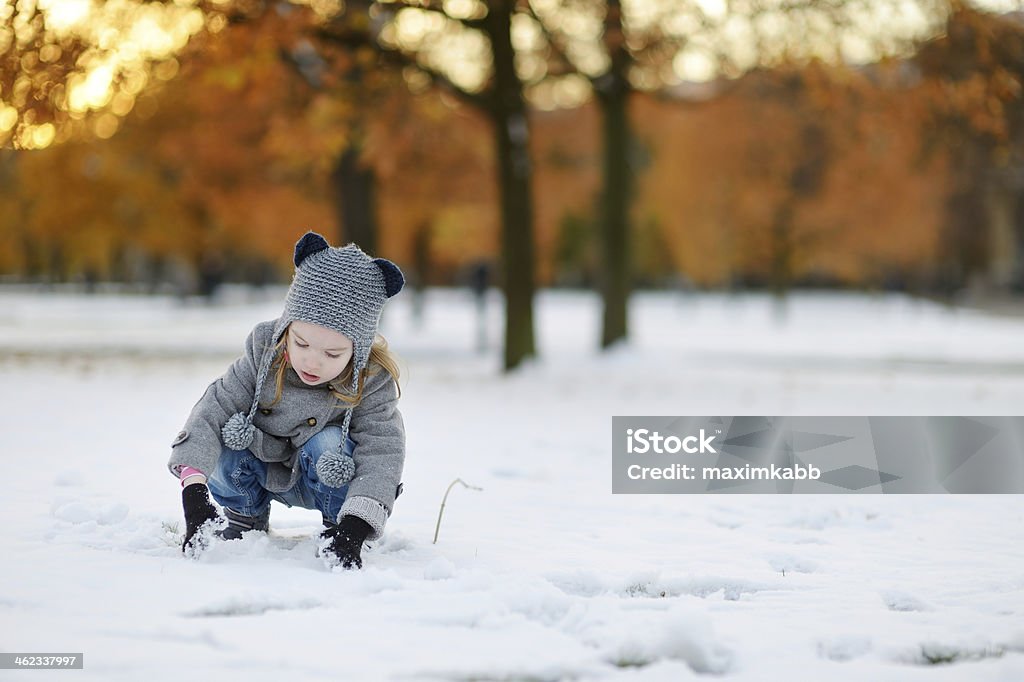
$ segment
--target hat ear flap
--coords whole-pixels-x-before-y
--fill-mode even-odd
[[[308,256],[330,247],[328,243],[321,235],[314,232],[309,231],[295,244],[294,263],[297,268]]]
[[[386,293],[389,298],[395,295],[404,287],[405,279],[401,271],[395,264],[388,260],[383,258],[377,258],[373,261],[381,271],[384,279]]]

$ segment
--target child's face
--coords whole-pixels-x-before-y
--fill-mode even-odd
[[[348,364],[352,356],[353,348],[351,340],[346,336],[335,331],[316,325],[299,321],[291,322],[287,336],[287,349],[290,363],[304,383],[311,385],[317,385],[329,382],[341,374]]]

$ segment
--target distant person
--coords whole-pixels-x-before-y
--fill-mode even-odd
[[[490,283],[491,271],[490,264],[485,261],[479,261],[472,265],[469,275],[469,282],[474,295],[477,321],[477,351],[482,352],[486,351],[487,345],[486,312],[486,294]]]
[[[219,289],[225,282],[226,266],[223,256],[216,251],[208,250],[201,255],[198,270],[198,294],[209,301],[213,299]]]
[[[247,337],[245,353],[205,391],[173,443],[169,469],[181,482],[186,527],[182,552],[194,558],[217,539],[238,540],[246,530],[268,531],[271,501],[321,511],[324,526],[317,550],[329,567],[360,568],[363,541],[380,537],[402,487],[400,482],[405,456],[405,435],[402,417],[397,407],[399,369],[383,338],[375,334],[384,303],[405,286],[400,268],[384,258],[371,258],[353,244],[341,248],[331,247],[323,237],[310,231],[295,244],[295,273],[280,318],[258,324]],[[223,509],[224,518],[210,500],[210,494]]]

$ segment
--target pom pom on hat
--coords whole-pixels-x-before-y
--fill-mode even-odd
[[[234,451],[242,451],[248,449],[254,440],[256,428],[246,416],[242,413],[236,413],[230,417],[226,424],[222,427],[221,434],[224,445]]]
[[[320,481],[329,487],[336,488],[340,487],[351,481],[355,473],[355,464],[352,457],[340,452],[330,452],[322,454],[315,465],[316,472]]]

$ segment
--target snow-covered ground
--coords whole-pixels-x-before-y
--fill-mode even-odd
[[[180,490],[165,468],[170,442],[206,385],[233,359],[253,323],[279,314],[283,290],[229,292],[217,306],[119,295],[90,297],[0,289],[0,381],[5,388],[0,418],[5,477],[0,509],[0,652],[84,652],[85,670],[75,672],[0,671],[0,679],[176,680],[677,680],[709,675],[731,680],[1024,680],[1024,495],[611,495],[611,419],[612,415],[864,414],[977,415],[1020,414],[1024,401],[1024,320],[993,317],[895,296],[799,294],[780,324],[768,296],[640,294],[631,312],[632,342],[604,355],[596,352],[600,307],[589,293],[543,293],[537,300],[540,359],[508,377],[499,372],[500,299],[492,295],[487,312],[488,350],[477,353],[473,300],[465,291],[429,291],[418,326],[407,293],[391,303],[381,328],[405,363],[402,404],[408,435],[405,488],[383,538],[364,550],[365,570],[328,572],[314,554],[318,513],[273,506],[271,532],[215,546],[197,562],[181,558]],[[432,541],[442,495],[456,477],[484,490],[452,489],[436,545]]]

